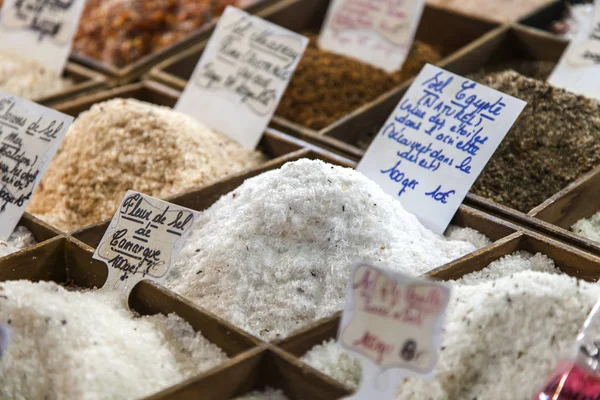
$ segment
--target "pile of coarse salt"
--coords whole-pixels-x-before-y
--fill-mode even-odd
[[[227,357],[218,347],[209,342],[176,314],[137,317],[120,305],[116,298],[95,291],[79,292],[68,291],[56,284],[48,282],[9,281],[0,284],[0,323],[8,325],[12,336],[0,362],[0,398],[25,399],[129,399],[145,397],[200,373],[226,361]]]
[[[588,219],[582,219],[573,225],[571,229],[577,234],[597,242],[600,242],[600,211]]]
[[[577,333],[600,295],[600,288],[597,284],[581,281],[560,272],[549,257],[518,252],[498,260],[483,270],[468,275],[456,282],[449,307],[442,339],[441,355],[432,381],[410,378],[399,386],[397,399],[498,399],[530,399],[543,384],[553,369],[574,343]],[[353,357],[340,351],[332,339],[315,347],[302,358],[308,364],[352,388],[357,388],[360,378],[360,366]]]
[[[18,226],[11,234],[7,241],[0,241],[0,257],[3,257],[21,250],[36,244],[36,241],[32,233],[26,227],[22,226]]]
[[[467,230],[465,238],[474,237],[475,244],[466,241],[448,240],[431,232],[421,225],[415,216],[405,211],[397,200],[383,192],[376,184],[356,171],[313,160],[302,159],[248,180],[234,191],[224,196],[203,213],[167,277],[167,286],[203,307],[251,333],[267,340],[280,338],[313,321],[330,315],[343,308],[346,287],[353,263],[360,261],[386,266],[411,275],[419,275],[471,252],[490,242],[473,230]]]
[[[73,230],[112,217],[127,189],[135,190],[155,197],[164,198],[190,188],[205,184],[230,174],[261,163],[265,159],[259,152],[246,149],[233,140],[208,128],[194,119],[166,107],[151,104],[132,99],[113,99],[93,106],[77,118],[70,128],[58,152],[51,163],[28,207],[28,211],[51,224],[65,231]]]
[[[267,388],[263,391],[255,391],[250,393],[234,399],[235,400],[288,400],[288,399],[281,390],[278,390],[270,388]]]

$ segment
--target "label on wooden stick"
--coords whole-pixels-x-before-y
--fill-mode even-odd
[[[130,190],[126,194],[94,254],[93,258],[105,262],[109,268],[109,278],[102,289],[112,291],[121,291],[128,295],[135,285],[143,279],[150,279],[156,281],[163,280],[182,247],[197,219],[199,212],[179,206]]]

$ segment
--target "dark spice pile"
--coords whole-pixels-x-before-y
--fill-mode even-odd
[[[392,74],[354,59],[321,50],[317,44],[317,36],[313,34],[304,34],[310,38],[310,43],[277,109],[277,115],[296,123],[317,130],[324,128],[354,110],[383,94],[401,83],[417,74],[426,63],[436,63],[442,58],[440,51],[423,42],[415,41],[402,69]]]
[[[483,81],[485,85],[526,101],[528,104],[501,144],[472,188],[471,192],[524,212],[529,211],[596,166],[600,164],[600,102],[553,87],[547,83],[524,77],[512,71],[491,75]]]
[[[507,62],[503,62],[486,66],[478,71],[467,76],[470,79],[479,82],[481,82],[489,75],[505,71],[512,70],[524,76],[535,79],[545,81],[550,75],[555,67],[556,63],[551,61],[536,61],[516,59]]]

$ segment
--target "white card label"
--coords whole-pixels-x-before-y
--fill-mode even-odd
[[[20,55],[27,49],[25,56],[33,59],[50,69],[59,73],[63,70],[71,51],[72,39],[76,32],[79,20],[85,4],[85,0],[4,0],[0,14],[0,49]]]
[[[357,59],[391,73],[401,68],[407,56],[413,41],[424,8],[425,0],[332,0],[323,26],[319,38],[319,46],[325,50]]]
[[[308,44],[308,39],[298,34],[246,13],[234,7],[228,6],[221,17],[215,30],[185,89],[175,107],[176,110],[196,118],[204,124],[231,137],[247,148],[255,148],[270,120],[290,79]]]
[[[574,93],[586,96],[591,98],[600,99],[600,1],[598,1],[595,7],[593,21],[591,27],[591,32],[582,32],[582,35],[572,41],[564,52],[548,80],[551,85],[562,88]]]
[[[438,361],[442,324],[450,297],[450,288],[442,283],[411,277],[363,264],[357,264],[354,268],[348,289],[346,303],[338,336],[338,344],[344,349],[359,357],[363,368],[363,378],[356,399],[394,399],[399,375],[392,372],[401,372],[403,376],[413,374],[430,375]]]
[[[182,247],[198,217],[199,213],[193,210],[166,202],[131,190],[127,192],[92,258],[105,262],[109,268],[109,276],[102,289],[110,291],[121,291],[128,295],[136,283],[144,279],[151,279],[156,282],[163,280]]]
[[[15,228],[44,173],[57,150],[74,118],[67,115],[0,91],[0,175],[2,176],[0,184],[0,240],[7,240]]]
[[[376,182],[387,193],[398,199],[406,210],[416,215],[424,226],[439,234],[443,233],[472,185],[525,106],[525,102],[429,64],[424,67],[371,144],[356,169]]]

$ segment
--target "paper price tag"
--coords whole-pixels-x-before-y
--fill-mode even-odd
[[[581,36],[573,40],[564,52],[548,80],[551,85],[568,90],[574,93],[580,94],[591,98],[600,99],[600,1],[597,1],[595,6],[593,19],[591,27],[591,32],[582,32]]]
[[[402,376],[413,374],[428,375],[432,372],[438,359],[442,324],[450,297],[450,288],[442,283],[410,277],[364,264],[358,264],[354,268],[347,293],[347,299],[338,336],[338,344],[344,349],[359,357],[363,368],[363,378],[357,395],[351,398],[360,399],[372,398],[383,399],[394,399],[397,386]]]
[[[182,247],[198,217],[199,212],[179,206],[131,190],[127,192],[92,258],[105,262],[109,268],[109,276],[102,289],[110,291],[122,291],[127,295],[140,280],[151,279],[158,282],[163,280]]]
[[[22,54],[24,49],[28,50],[26,56],[59,73],[63,70],[70,53],[72,40],[77,28],[79,20],[85,4],[85,0],[4,0],[0,14],[0,49],[17,54]]]
[[[424,226],[439,234],[443,233],[472,185],[525,106],[525,102],[431,65],[426,65],[422,70],[371,144],[356,169],[376,182],[387,193],[398,199],[406,210],[416,215]]]
[[[0,240],[7,240],[16,226],[50,162],[57,150],[73,120],[72,117],[37,104],[0,91]]]
[[[215,30],[185,89],[175,107],[176,110],[196,118],[206,125],[231,137],[247,148],[255,148],[270,120],[290,79],[308,44],[307,38],[251,15],[229,5],[221,17]]]
[[[357,59],[391,73],[401,68],[407,56],[413,41],[425,4],[425,0],[332,0],[322,29],[319,38],[319,45],[322,49]]]

